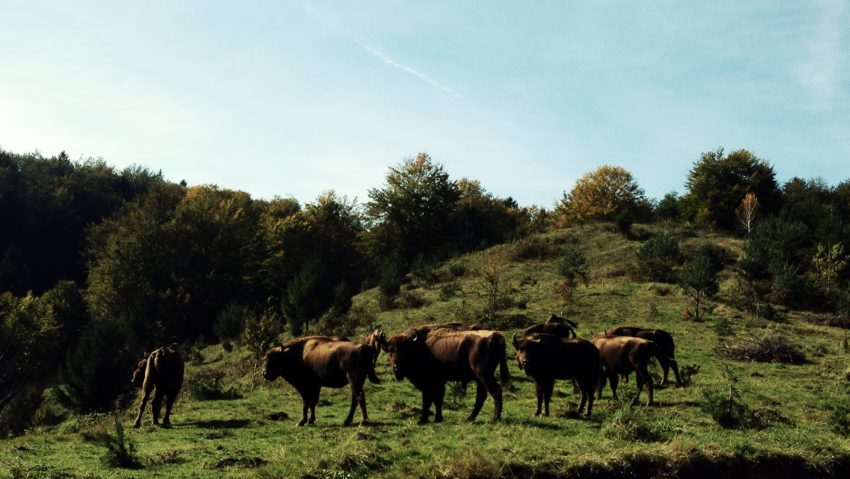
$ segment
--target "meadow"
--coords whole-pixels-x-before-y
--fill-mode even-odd
[[[850,444],[840,407],[850,400],[850,366],[846,330],[823,325],[821,312],[781,310],[770,320],[755,317],[743,306],[735,274],[728,267],[722,274],[721,290],[698,321],[688,314],[689,299],[675,284],[635,282],[627,271],[640,242],[624,238],[605,224],[588,224],[551,232],[453,259],[428,274],[429,278],[413,278],[404,286],[393,309],[381,308],[377,288],[354,297],[354,309],[361,317],[354,331],[359,336],[378,326],[391,335],[415,324],[455,321],[485,321],[502,331],[510,343],[511,334],[558,312],[577,322],[580,338],[619,324],[664,328],[677,340],[676,358],[686,378],[685,387],[656,387],[655,406],[632,405],[628,398],[636,392],[634,379],[620,386],[621,401],[614,400],[607,388],[588,419],[574,415],[577,400],[568,381],[557,382],[550,417],[534,417],[535,401],[533,385],[518,368],[510,345],[508,359],[513,381],[505,388],[503,420],[492,423],[493,401],[489,397],[475,423],[464,422],[474,398],[474,388],[448,387],[444,423],[417,425],[421,396],[408,381],[396,382],[382,353],[377,371],[382,383],[365,385],[370,425],[341,427],[349,402],[349,391],[323,389],[315,426],[295,427],[301,408],[297,393],[281,380],[270,384],[253,375],[253,361],[247,351],[218,344],[198,348],[187,361],[187,380],[172,415],[173,428],[152,427],[149,412],[139,430],[131,429],[137,398],[114,414],[74,416],[55,426],[36,428],[18,437],[0,440],[0,477],[115,478],[311,477],[322,478],[397,477],[631,477],[638,475],[697,477],[746,472],[754,477],[847,476],[850,472]],[[788,339],[806,359],[802,364],[732,360],[720,353],[725,349],[779,336]],[[579,246],[587,257],[589,283],[578,287],[566,306],[555,290],[558,258],[568,247]],[[734,256],[741,253],[742,240],[721,236],[680,234],[685,253],[709,241],[723,247]],[[489,296],[479,271],[488,264],[499,274],[498,311],[485,317]],[[731,395],[732,424],[721,424]],[[117,441],[116,417],[125,438]],[[129,458],[122,468],[116,465],[117,456]],[[652,365],[657,384],[660,367]]]

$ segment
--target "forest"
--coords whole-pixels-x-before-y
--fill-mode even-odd
[[[137,165],[119,171],[100,158],[73,160],[64,152],[52,157],[0,151],[0,432],[12,437],[35,427],[56,425],[71,416],[124,409],[135,396],[128,383],[129,372],[142,353],[174,341],[188,358],[210,343],[260,352],[280,338],[309,334],[354,334],[375,322],[352,298],[374,289],[379,311],[413,308],[420,299],[406,291],[411,283],[432,281],[442,264],[453,277],[468,274],[454,258],[498,245],[518,245],[528,257],[545,256],[535,238],[582,225],[604,225],[626,240],[641,242],[634,255],[624,264],[623,274],[636,283],[677,285],[690,301],[685,316],[699,320],[707,302],[718,293],[721,270],[733,273],[740,307],[756,318],[776,319],[793,310],[814,311],[844,329],[850,324],[850,270],[844,248],[850,240],[850,178],[833,186],[818,178],[793,178],[780,185],[772,164],[749,151],[716,149],[696,155],[681,193],[672,192],[659,199],[648,198],[630,171],[605,164],[567,185],[560,201],[550,207],[518,204],[513,198],[494,195],[473,178],[452,178],[444,166],[424,152],[393,165],[362,204],[330,190],[304,205],[294,198],[254,199],[250,194],[215,186],[168,182],[162,174]],[[519,303],[498,290],[498,265],[483,262],[475,271],[487,300],[467,314],[470,320],[502,324],[500,312]],[[586,250],[571,249],[557,259],[556,293],[567,311],[581,282],[587,283]],[[731,237],[742,244],[739,257],[710,241],[693,252],[680,250],[679,236],[698,238]],[[454,295],[449,282],[440,294]]]

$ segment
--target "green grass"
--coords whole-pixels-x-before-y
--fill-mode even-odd
[[[404,286],[426,301],[422,308],[377,312],[377,291],[368,291],[355,298],[355,305],[374,313],[374,321],[391,334],[413,324],[479,318],[488,300],[474,270],[483,255],[498,253],[506,258],[503,274],[504,294],[526,300],[526,309],[507,308],[496,319],[512,316],[512,322],[536,322],[564,309],[554,290],[556,253],[576,244],[584,248],[591,274],[591,286],[579,288],[565,314],[578,322],[581,337],[621,323],[665,328],[676,338],[679,366],[700,365],[689,387],[656,389],[656,407],[627,407],[612,400],[608,388],[589,419],[576,419],[571,413],[577,401],[568,382],[557,383],[550,418],[534,418],[535,399],[532,385],[517,368],[511,350],[508,359],[515,381],[506,395],[502,422],[491,423],[493,404],[489,397],[476,424],[464,423],[475,396],[472,385],[464,396],[447,395],[444,424],[416,425],[421,394],[407,382],[395,382],[382,354],[378,371],[383,383],[365,385],[371,426],[341,427],[349,402],[348,390],[323,390],[315,426],[295,427],[301,410],[297,392],[281,381],[252,387],[244,352],[225,353],[219,345],[204,349],[204,368],[217,368],[225,374],[224,384],[238,389],[241,399],[196,401],[184,393],[174,408],[171,430],[152,427],[149,413],[141,430],[130,429],[135,407],[120,412],[127,440],[132,441],[143,469],[120,469],[105,464],[106,447],[96,437],[116,433],[110,415],[80,417],[0,442],[0,477],[313,477],[326,478],[389,477],[507,477],[540,474],[604,476],[631,466],[635,471],[683,470],[696,464],[725,464],[735,468],[772,458],[781,463],[801,462],[818,473],[835,473],[836,465],[850,465],[850,440],[830,431],[831,406],[850,399],[850,382],[845,375],[850,357],[841,350],[842,330],[806,323],[807,312],[792,311],[786,324],[755,321],[731,304],[735,280],[726,272],[720,296],[701,323],[681,319],[687,300],[676,285],[632,283],[624,272],[639,242],[628,241],[601,225],[585,225],[540,236],[552,253],[547,260],[512,261],[513,244],[462,257],[468,272],[458,280],[462,290],[446,301],[440,299],[441,284]],[[724,339],[715,333],[715,323],[724,317],[738,338],[774,327],[800,343],[810,362],[801,366],[727,361],[715,351]],[[724,430],[703,409],[703,391],[726,391],[730,376],[736,377],[737,397],[764,420],[760,428]],[[709,238],[736,252],[741,242],[727,238]],[[624,397],[635,392],[634,377],[619,389]],[[706,238],[690,238],[684,244],[686,251]],[[202,366],[188,365],[189,379]]]

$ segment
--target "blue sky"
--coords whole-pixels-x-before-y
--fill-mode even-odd
[[[0,1],[0,148],[18,152],[39,151],[46,156],[65,150],[74,157],[101,157],[118,168],[138,163],[163,172],[167,178],[245,190],[259,197],[292,196],[307,202],[329,188],[365,202],[367,189],[381,186],[388,167],[425,150],[455,177],[470,176],[494,193],[549,207],[582,174],[606,163],[630,169],[651,198],[683,189],[688,170],[704,150],[747,148],[774,165],[779,179],[823,177],[831,185],[850,177],[850,3],[838,0],[795,2],[686,1],[438,2],[359,1],[355,2],[220,2],[206,1],[154,2]]]

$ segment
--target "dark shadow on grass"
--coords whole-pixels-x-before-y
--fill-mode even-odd
[[[198,421],[183,423],[182,426],[191,426],[209,429],[236,429],[243,428],[249,425],[251,421],[247,419],[233,419],[229,420],[218,420]]]
[[[557,418],[553,418],[517,418],[503,419],[504,424],[514,424],[541,429],[552,430],[563,430],[563,424]]]

